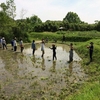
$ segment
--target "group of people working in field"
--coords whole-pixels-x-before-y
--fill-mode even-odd
[[[42,39],[41,44],[41,49],[42,53],[41,57],[44,57],[45,51],[45,43],[44,39]],[[53,50],[53,60],[56,59],[57,61],[56,52],[56,48],[57,48],[53,43],[52,47],[48,47]],[[31,48],[32,46],[33,52],[32,51],[33,54],[34,55],[36,48],[35,40],[33,40],[32,44]]]
[[[15,38],[11,40],[11,43],[12,49],[10,50],[17,51],[17,47],[18,45],[16,36]],[[4,37],[0,38],[0,48],[2,48],[4,49],[2,50],[7,49],[7,45],[6,41]],[[23,44],[23,40],[21,38],[19,42],[20,47],[20,51],[23,52],[24,47]]]
[[[41,57],[44,57],[45,51],[45,43],[44,39],[42,39],[41,44],[41,49],[42,53]],[[53,60],[56,59],[57,61],[56,52],[56,48],[57,48],[53,43],[52,47],[48,47],[53,50]],[[32,44],[31,48],[32,46],[33,51],[33,55],[34,55],[36,48],[35,40],[33,40]]]
[[[4,49],[2,50],[7,49],[7,45],[6,41],[4,37],[0,38],[0,47]],[[69,62],[72,62],[73,60],[73,49],[74,51],[73,45],[74,44],[70,43],[69,57]],[[12,48],[13,51],[17,51],[17,39],[15,36],[15,38],[11,40],[11,44]],[[53,60],[57,60],[56,53],[57,46],[56,48],[55,44],[52,44],[52,47],[48,47],[53,51],[53,58],[52,56]],[[91,41],[90,46],[86,47],[89,49],[90,61],[91,63],[93,59],[92,60],[93,50],[93,41],[92,43]],[[42,53],[41,57],[44,57],[45,51],[45,43],[44,39],[42,39],[41,44],[41,49]],[[31,46],[32,50],[32,54],[34,55],[36,50],[36,47],[35,40],[33,40]],[[24,49],[23,41],[24,40],[20,39],[19,44],[20,48],[20,52],[22,53]],[[63,35],[63,40],[65,40],[65,38]]]
[[[73,47],[73,43],[70,43],[69,57],[69,62],[72,62],[73,60],[73,52],[74,48]],[[92,60],[93,50],[94,46],[93,48],[93,41],[92,43],[91,41],[90,46],[86,47],[89,49],[90,61],[91,63],[93,59]],[[56,48],[55,44],[53,44],[51,45],[53,46],[48,48],[52,49],[53,53],[53,58],[52,56],[53,60],[55,60],[53,59],[57,60],[56,53],[57,46]],[[41,44],[41,49],[42,53],[41,57],[43,57],[45,53],[45,42],[43,38]],[[35,40],[34,39],[32,43],[33,55],[34,55],[36,48]]]

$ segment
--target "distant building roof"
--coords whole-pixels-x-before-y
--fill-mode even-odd
[[[63,27],[58,28],[61,30],[65,28]]]

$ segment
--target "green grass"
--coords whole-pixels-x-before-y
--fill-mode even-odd
[[[81,91],[79,91],[72,96],[68,98],[70,99],[67,99],[67,96],[65,100],[100,100],[100,83],[99,82],[95,82],[93,83],[85,83],[80,90]]]
[[[62,39],[63,33],[65,35],[66,39],[66,41],[75,42],[81,42],[88,41],[88,40],[96,38],[96,39],[99,38],[100,38],[100,32],[94,31],[88,31],[84,32],[78,31],[60,31],[56,32],[42,32],[38,33],[40,32],[36,33],[38,32],[33,32],[29,34],[29,37],[32,42],[33,39],[38,40],[44,39],[48,38],[49,41],[55,41],[53,40],[61,41]]]
[[[100,100],[100,39],[93,39],[91,40],[86,42],[76,43],[75,42],[75,47],[77,52],[81,57],[83,59],[82,63],[82,67],[83,67],[85,72],[88,76],[88,78],[87,82],[85,82],[83,86],[79,89],[80,90],[73,95],[70,95],[69,98],[67,96],[65,100]],[[86,48],[88,44],[92,41],[94,44],[94,49],[93,58],[93,62],[92,62],[88,64],[87,64],[89,60],[89,58],[88,49]]]

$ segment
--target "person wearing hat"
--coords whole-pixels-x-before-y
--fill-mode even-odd
[[[2,41],[3,51],[6,47],[7,50],[7,46],[5,38],[3,36]]]
[[[90,46],[86,47],[90,49],[89,50],[90,62],[92,62],[93,58],[92,59],[93,54],[93,50],[94,46],[93,47],[93,42],[90,42]]]

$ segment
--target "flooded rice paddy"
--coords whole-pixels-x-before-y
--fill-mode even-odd
[[[9,50],[4,50],[0,49],[0,93],[1,93],[3,98],[10,98],[12,97],[17,98],[21,98],[21,100],[29,99],[32,100],[40,100],[43,98],[47,98],[51,100],[50,98],[54,98],[53,100],[57,100],[55,98],[59,98],[60,96],[63,92],[67,95],[76,90],[77,90],[77,86],[75,87],[76,84],[80,84],[84,82],[87,77],[87,76],[82,68],[80,63],[81,59],[75,51],[74,52],[74,61],[70,63],[68,63],[69,57],[69,48],[67,45],[61,44],[56,44],[57,48],[56,52],[57,58],[57,60],[53,61],[52,58],[52,51],[49,47],[53,45],[51,43],[47,43],[45,47],[45,53],[43,58],[41,58],[41,53],[40,44],[37,44],[37,49],[34,56],[33,57],[32,52],[31,45],[26,45],[24,50],[23,54],[19,52],[19,50],[16,52],[10,50],[10,48],[7,49]]]

